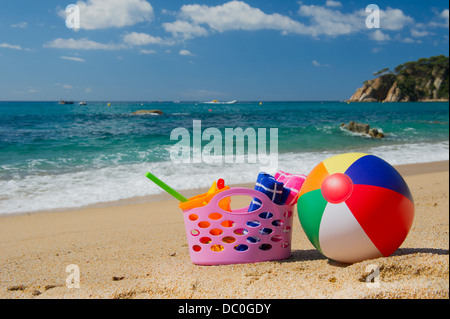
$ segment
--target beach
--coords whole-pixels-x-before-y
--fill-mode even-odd
[[[289,259],[249,264],[210,266],[195,266],[190,260],[182,214],[178,207],[178,202],[167,195],[155,195],[67,210],[0,216],[0,298],[96,298],[118,299],[127,298],[199,299],[244,298],[284,299],[299,298],[449,298],[449,161],[395,166],[408,183],[415,202],[415,217],[411,231],[401,246],[392,256],[374,259],[352,264],[344,264],[329,260],[313,247],[302,230],[296,214],[294,216],[292,251]],[[68,287],[65,280],[72,274],[73,264],[80,270],[79,287]],[[375,268],[379,273],[375,281],[370,279]],[[186,195],[191,196],[205,190],[191,190]]]
[[[237,314],[267,314],[270,318],[306,314],[303,300],[329,300],[341,304],[342,299],[430,299],[449,300],[449,164],[450,160],[449,55],[449,3],[424,1],[368,4],[357,1],[260,1],[232,0],[216,1],[88,0],[65,5],[26,0],[0,2],[0,181],[0,298],[6,302],[65,299],[100,300],[133,299],[168,310],[167,314]],[[319,308],[321,313],[328,308],[336,317],[337,307]]]

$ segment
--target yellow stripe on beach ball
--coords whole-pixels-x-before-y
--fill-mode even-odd
[[[325,167],[330,175],[337,173],[344,173],[355,161],[364,156],[368,155],[370,154],[360,153],[345,153],[347,154],[342,154],[334,156],[323,161],[323,163]]]

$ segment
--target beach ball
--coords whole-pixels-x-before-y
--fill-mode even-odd
[[[407,184],[398,171],[385,161],[377,156],[359,153],[347,153],[328,158],[317,165],[307,177],[300,191],[297,208],[301,226],[313,246],[329,259],[345,263],[352,263],[385,256],[389,256],[397,250],[406,238],[411,228],[414,217],[414,204],[412,196]]]

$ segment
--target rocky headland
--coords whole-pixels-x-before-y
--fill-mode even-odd
[[[413,62],[407,62],[396,67],[394,71],[391,71],[387,68],[373,74],[378,78],[365,81],[363,86],[356,91],[348,101],[351,102],[407,102],[420,101],[424,102],[435,101],[449,101],[449,58],[443,55],[427,58],[423,58]]]
[[[340,125],[341,129],[349,131],[355,133],[369,136],[373,138],[383,138],[385,137],[384,133],[375,128],[371,128],[369,124],[354,122],[356,121],[351,121],[347,124],[343,123]]]

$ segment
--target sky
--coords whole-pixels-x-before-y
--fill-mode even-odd
[[[250,101],[313,101],[346,100],[366,80],[373,78],[373,73],[386,67],[394,69],[397,65],[424,57],[449,54],[449,1],[435,0],[365,1],[261,0],[227,1],[207,0],[39,0],[0,0],[0,100],[41,101],[62,99],[80,101],[204,101],[212,99]],[[379,7],[379,26],[376,12],[365,10],[370,3]],[[77,10],[65,10],[71,4],[78,8],[79,20],[75,18]]]

